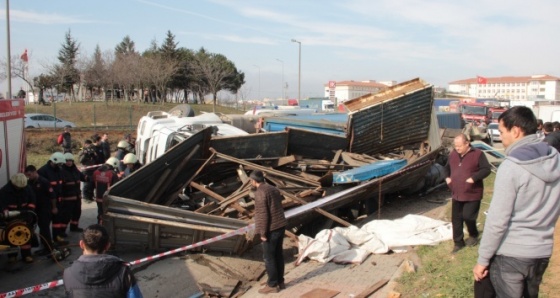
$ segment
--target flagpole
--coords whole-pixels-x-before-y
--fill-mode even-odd
[[[7,35],[6,33],[7,39],[7,78],[8,90],[6,95],[6,99],[11,99],[12,97],[11,73],[11,55],[10,46],[10,30],[9,9],[9,0],[6,0],[6,25]]]

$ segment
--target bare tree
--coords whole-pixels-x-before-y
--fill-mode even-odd
[[[165,101],[165,96],[167,87],[173,76],[178,70],[178,62],[172,59],[167,59],[160,55],[152,55],[143,57],[143,62],[145,69],[149,70],[145,72],[149,83],[154,85],[157,91],[160,95],[160,99],[163,104]]]

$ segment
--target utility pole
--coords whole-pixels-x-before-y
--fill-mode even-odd
[[[298,77],[298,105],[301,98],[301,42],[296,40],[297,39],[293,39],[290,41],[298,43],[299,47],[299,61],[298,66],[299,64]]]
[[[277,58],[275,59],[280,62],[281,62],[282,66],[282,79],[281,86],[282,100],[285,100],[284,91],[284,62],[281,60]]]
[[[261,75],[260,71],[260,67],[256,65],[253,65],[253,66],[258,68],[259,75],[258,80],[258,92],[259,102],[261,99],[261,95],[260,91],[261,87],[261,79],[260,75]]]
[[[11,73],[11,55],[10,34],[10,29],[9,8],[9,0],[6,0],[6,22],[7,50],[7,78],[8,90],[6,95],[6,99],[10,99],[12,98],[12,94]]]

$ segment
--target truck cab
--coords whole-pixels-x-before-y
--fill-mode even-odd
[[[492,115],[490,111],[490,107],[482,103],[459,103],[459,112],[461,113],[462,117],[465,122],[476,122],[488,124],[490,123]]]

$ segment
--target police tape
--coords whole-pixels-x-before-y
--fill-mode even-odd
[[[132,266],[148,261],[154,260],[183,251],[191,249],[218,241],[237,235],[241,235],[254,229],[254,224],[226,233],[189,245],[152,256],[127,263]],[[304,205],[291,209],[285,212],[285,217],[288,219],[322,206],[336,201],[342,199],[351,193],[358,191],[354,186],[347,189],[325,197]],[[0,298],[5,298],[18,297],[63,285],[63,279],[26,288],[4,293],[0,293]],[[372,184],[381,183],[382,181],[391,179],[399,176],[406,172],[425,166],[431,163],[430,159],[413,165],[408,166],[402,169],[377,179],[373,179],[360,185],[356,188],[366,188]]]
[[[230,237],[243,234],[249,232],[255,228],[254,224],[251,224],[245,227],[226,233],[192,244],[175,249],[162,253],[137,260],[128,263],[128,265],[132,266],[140,264],[149,261],[155,260],[165,256],[171,255],[177,253],[195,248],[215,242],[226,239]],[[45,290],[55,288],[64,284],[62,278],[60,280],[54,281],[33,286],[4,293],[0,293],[0,298],[5,298],[20,297],[29,294],[34,293]]]

